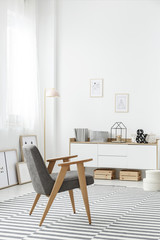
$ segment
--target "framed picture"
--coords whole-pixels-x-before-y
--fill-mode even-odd
[[[90,79],[90,97],[103,97],[103,79]]]
[[[31,180],[28,169],[27,164],[26,162],[19,162],[16,164],[18,179],[19,184],[23,184],[26,183],[31,182]]]
[[[18,183],[16,169],[16,165],[18,161],[17,152],[17,150],[16,149],[13,149],[9,150],[4,150],[0,151],[0,189],[3,188],[10,186],[15,185]]]
[[[127,113],[129,110],[129,94],[123,93],[125,94],[118,93],[116,94],[115,95],[115,112],[120,113]]]
[[[23,135],[25,136],[20,136],[20,147],[21,153],[22,161],[25,161],[23,151],[23,146],[28,145],[32,145],[32,144],[36,146],[38,146],[37,137],[36,135]]]

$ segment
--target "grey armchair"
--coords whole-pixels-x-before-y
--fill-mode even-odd
[[[91,224],[91,220],[89,204],[88,199],[87,189],[86,185],[94,184],[94,180],[92,176],[88,174],[85,174],[83,162],[87,162],[93,160],[91,159],[82,160],[71,162],[70,163],[70,159],[77,157],[77,155],[58,158],[46,160],[49,162],[48,169],[46,167],[42,157],[37,147],[33,145],[23,147],[24,156],[26,160],[29,171],[34,189],[37,194],[30,212],[30,216],[31,215],[41,195],[46,195],[49,199],[40,223],[40,227],[41,226],[55,198],[58,192],[69,191],[69,194],[74,214],[75,212],[75,206],[73,194],[73,189],[77,188],[81,189],[83,199],[87,214],[88,218],[89,224]],[[52,173],[53,168],[57,160],[63,160],[63,163],[59,164],[61,168],[59,173]],[[77,171],[70,171],[70,165],[77,164]]]

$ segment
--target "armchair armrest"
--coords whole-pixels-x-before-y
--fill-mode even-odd
[[[87,159],[83,160],[79,160],[71,162],[65,162],[57,165],[62,167],[65,166],[70,166],[70,165],[82,163],[91,161],[94,159]]]
[[[61,157],[52,159],[48,159],[47,162],[54,162],[60,160],[69,160],[69,159],[77,157],[79,155],[71,155],[69,156]]]
[[[56,162],[56,161],[61,160],[63,160],[63,162],[69,162],[70,158],[74,158],[78,156],[79,155],[72,155],[68,156],[62,157],[52,159],[48,159],[47,162],[49,162],[48,168],[48,172],[51,174],[52,171]]]

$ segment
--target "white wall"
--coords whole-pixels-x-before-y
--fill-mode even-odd
[[[160,135],[160,102],[159,98],[160,94],[160,17],[160,1],[150,0],[151,1],[138,0],[58,0],[58,25],[57,23],[58,35],[57,39],[58,45],[58,67],[57,78],[58,86],[61,96],[58,102],[58,110],[57,114],[58,120],[58,148],[59,154],[68,154],[68,142],[70,137],[74,137],[73,129],[78,127],[87,128],[94,130],[105,130],[109,131],[114,122],[121,121],[128,127],[128,137],[139,128],[143,128],[147,134],[151,132]],[[89,78],[104,78],[104,97],[99,99],[89,97]],[[115,113],[114,109],[115,101],[115,93],[129,93],[130,97],[129,108],[129,113]]]

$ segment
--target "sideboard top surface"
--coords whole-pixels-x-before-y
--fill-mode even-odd
[[[73,138],[70,138],[70,143],[75,144],[111,144],[126,145],[138,145],[149,146],[147,145],[156,146],[157,144],[159,139],[157,139],[156,143],[135,143],[130,140],[132,139],[127,139],[127,141],[125,142],[120,143],[118,142],[112,142],[110,138],[109,141],[105,142],[89,142],[91,141],[79,142],[75,140],[77,139]]]

